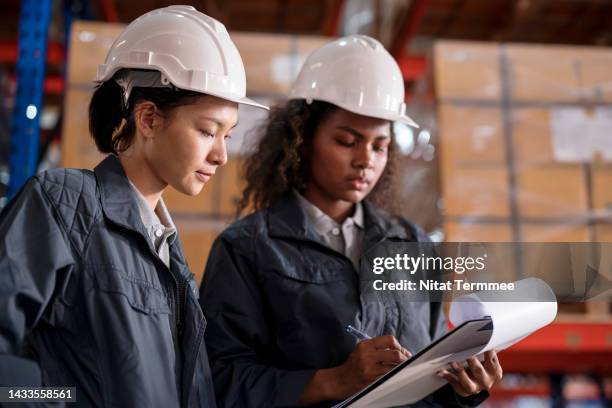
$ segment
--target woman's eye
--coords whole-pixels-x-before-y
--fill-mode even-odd
[[[381,145],[377,145],[379,146],[374,146],[373,150],[376,152],[386,152],[387,150],[387,146]]]
[[[225,135],[224,139],[228,140],[232,138],[232,135],[230,134],[226,134],[228,135]]]
[[[208,131],[204,130],[200,130],[200,131],[204,136],[209,137],[213,137],[213,138],[215,137],[214,133],[212,133]]]
[[[343,146],[348,147],[352,147],[355,145],[355,141],[351,141],[340,139],[336,139],[337,143]]]

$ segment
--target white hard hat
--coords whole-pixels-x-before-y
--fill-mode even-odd
[[[368,36],[362,35],[350,35],[329,43],[316,50],[308,56],[290,92],[289,99],[304,99],[310,103],[313,99],[331,103],[356,114],[395,121],[418,127],[416,123],[404,113],[406,109],[403,76],[397,63],[380,42]]]
[[[209,94],[234,102],[268,109],[267,107],[246,97],[246,75],[241,57],[223,24],[189,6],[170,6],[151,11],[141,16],[128,25],[115,41],[107,55],[105,63],[99,66],[96,81],[101,82],[108,80],[120,69],[136,69],[155,70],[161,72],[161,84],[170,83],[177,88]]]

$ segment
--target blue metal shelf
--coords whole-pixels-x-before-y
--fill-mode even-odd
[[[7,194],[10,199],[18,191],[28,178],[36,172],[39,152],[40,118],[42,112],[43,86],[45,71],[48,36],[48,28],[50,23],[52,10],[52,0],[22,0],[19,26],[18,57],[16,66],[17,82],[17,93],[12,117],[9,162],[10,179]]]

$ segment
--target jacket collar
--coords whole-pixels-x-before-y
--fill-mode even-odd
[[[155,257],[157,254],[144,225],[141,219],[136,198],[126,174],[117,156],[110,154],[102,162],[95,167],[94,172],[99,186],[102,209],[106,218],[116,224],[140,234],[147,243],[150,250]],[[191,273],[186,268],[183,254],[180,245],[170,244],[171,270],[177,270],[184,275]]]
[[[308,220],[294,193],[288,192],[268,209],[267,221],[269,234],[275,237],[312,241],[323,244],[322,239]],[[367,201],[363,201],[365,228],[365,242],[364,249],[385,239],[414,240],[412,233],[393,219],[384,215],[373,205]]]
[[[131,187],[129,181],[117,156],[111,154],[95,167],[94,172],[99,185],[102,207],[105,217],[113,222],[131,230],[135,230],[142,233],[146,236],[146,232],[140,218],[137,202]]]

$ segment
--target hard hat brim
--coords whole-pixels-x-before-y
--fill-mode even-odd
[[[234,102],[238,102],[237,103],[255,107],[258,108],[266,110],[270,110],[270,107],[257,102],[249,98],[246,97],[235,100]]]
[[[189,90],[201,93],[205,95],[209,95],[240,104],[251,106],[257,108],[267,110],[271,109],[267,106],[259,103],[252,99],[247,97],[236,97],[232,95],[225,94],[218,92],[209,92],[211,91],[203,92],[202,90],[193,88],[183,88]]]
[[[321,100],[334,104],[340,108],[359,115],[388,120],[392,122],[399,122],[403,124],[417,128],[421,127],[411,118],[409,116],[382,110],[376,110],[364,108],[357,110],[352,107],[342,104],[338,104],[332,101],[327,101],[321,97],[320,101]]]

